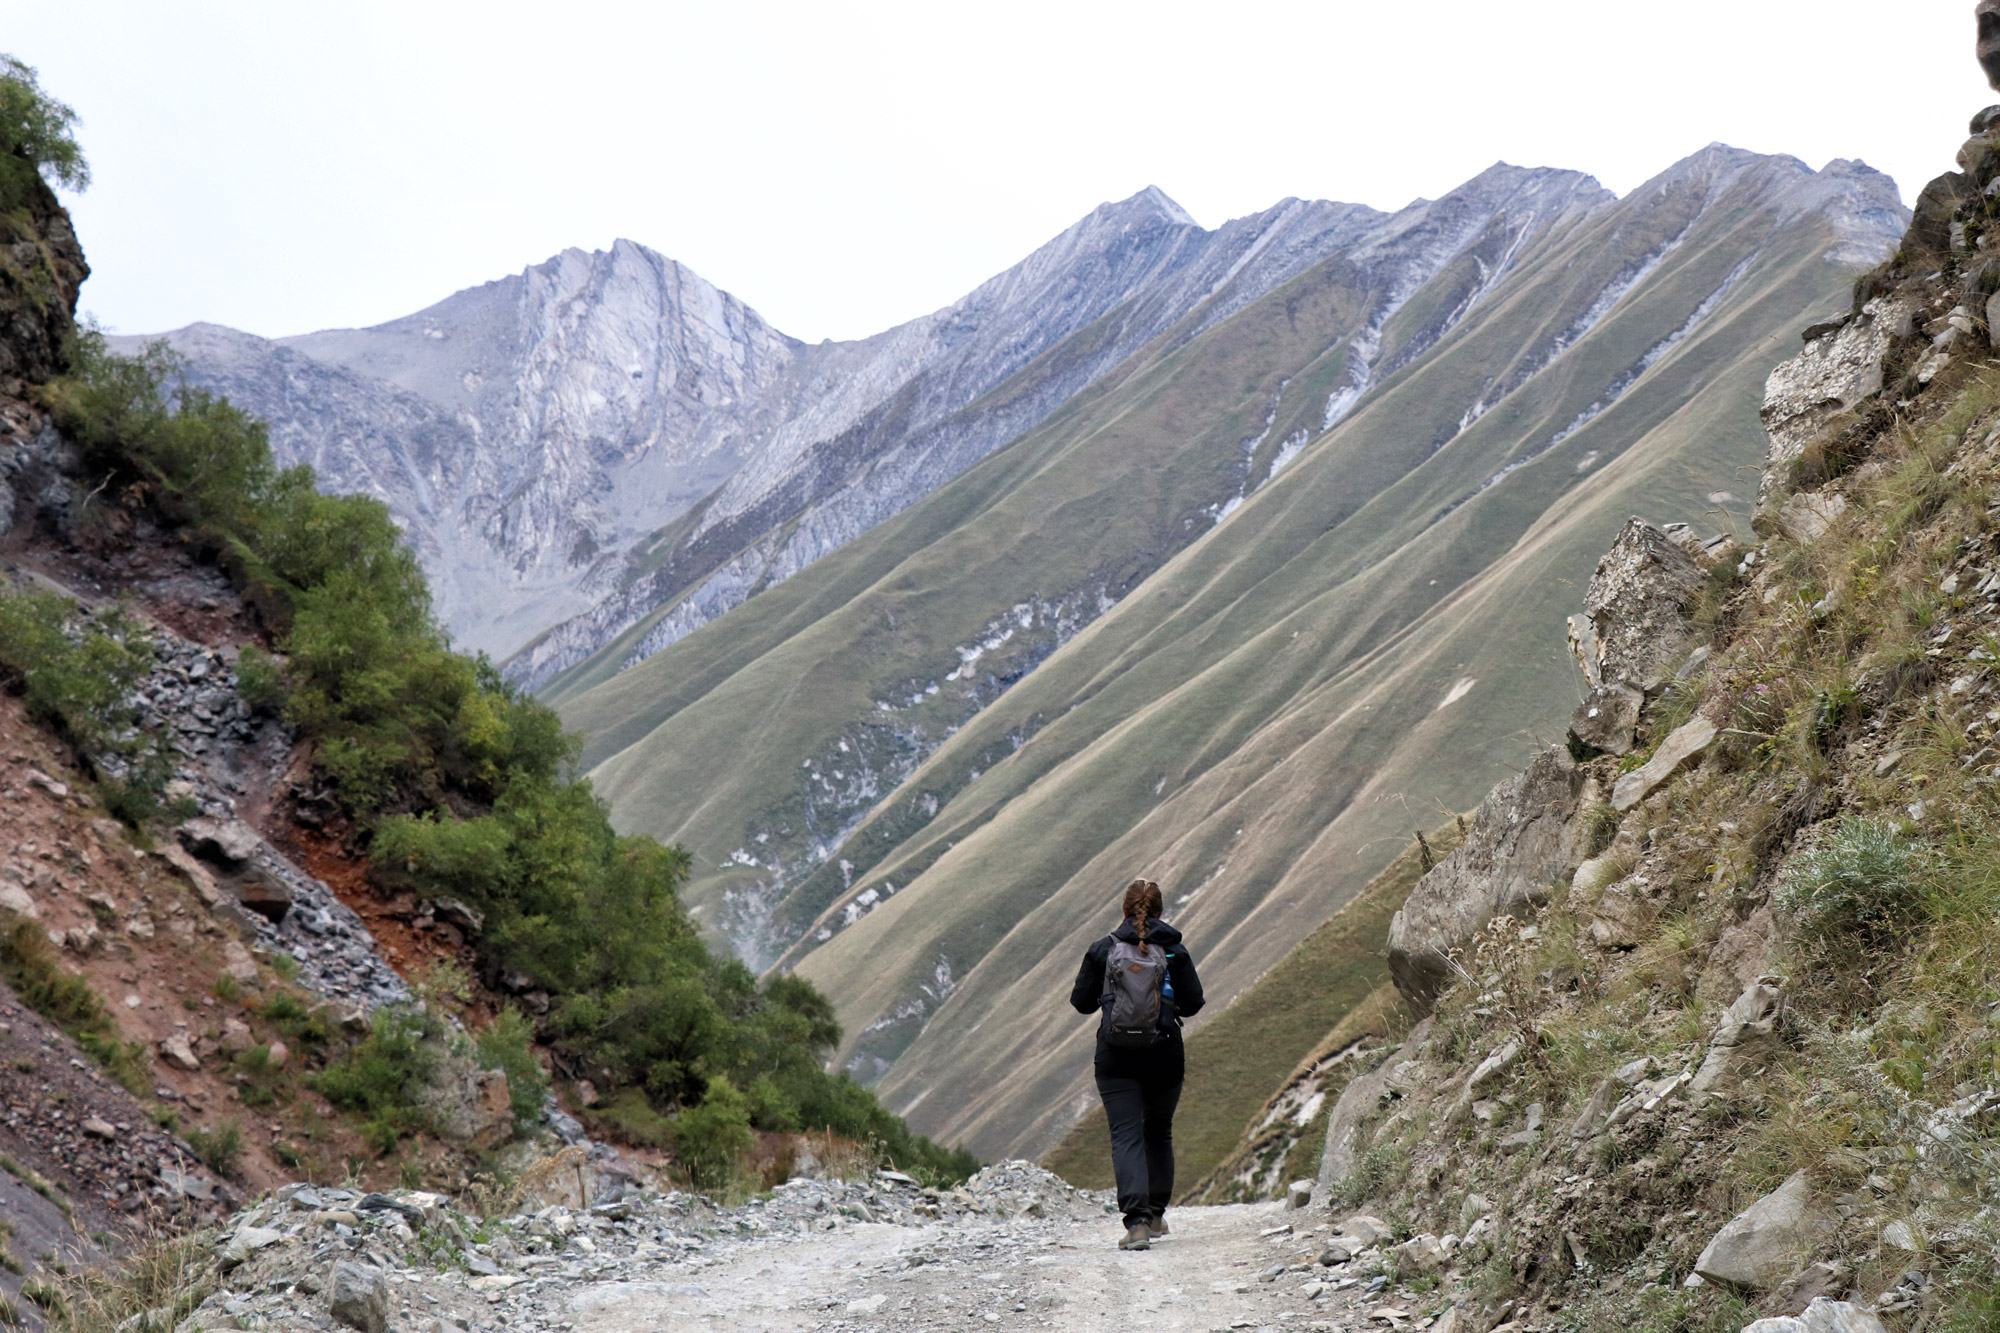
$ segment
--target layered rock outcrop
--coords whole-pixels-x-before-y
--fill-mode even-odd
[[[64,368],[65,345],[72,335],[79,290],[90,271],[66,210],[39,176],[30,176],[26,187],[29,197],[24,207],[0,215],[0,395],[18,396],[25,386],[45,382]]]

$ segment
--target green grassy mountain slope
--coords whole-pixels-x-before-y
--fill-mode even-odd
[[[1390,353],[1425,342],[1452,313],[1402,297],[1442,287],[1461,306],[1482,268],[1492,271],[1531,237],[1572,224],[1606,195],[1578,174],[1498,168],[1449,198],[1416,207],[1210,329],[1201,307],[1035,428],[903,514],[731,612],[728,630],[700,631],[636,667],[604,679],[605,656],[580,666],[571,679],[603,681],[581,693],[553,692],[568,721],[592,739],[589,757],[624,826],[657,829],[696,851],[694,898],[720,909],[717,928],[747,957],[766,962],[795,941],[849,887],[840,861],[864,868],[871,851],[833,848],[927,754],[1094,617],[1199,536],[1324,424],[1328,400],[1359,371],[1355,348],[1387,341]],[[1130,312],[1114,311],[988,396],[1032,392],[1058,358],[1087,358]],[[1226,284],[1211,300],[1234,300]]]
[[[735,924],[797,939],[783,958],[832,994],[850,1034],[842,1056],[919,1126],[993,1155],[1047,1150],[1088,1103],[1085,1027],[1056,1002],[1118,883],[1139,869],[1162,881],[1219,1002],[1241,991],[1356,892],[1437,809],[1468,806],[1572,706],[1575,688],[1547,638],[1628,510],[1670,518],[1711,510],[1763,451],[1754,413],[1763,377],[1803,314],[1844,302],[1849,251],[1886,232],[1863,215],[1896,207],[1868,178],[1712,148],[1623,200],[1506,233],[1506,251],[1463,245],[1390,300],[1365,284],[1369,254],[1338,256],[1199,338],[1146,359],[896,520],[642,665],[566,703],[565,716],[595,737],[596,776],[623,827],[656,829],[693,846],[707,879],[695,889]],[[1211,479],[1285,440],[1287,465],[1215,527],[1164,559],[1159,538]],[[864,717],[915,754],[955,729],[901,784],[854,801],[859,827],[811,826],[816,792],[890,771],[854,744]],[[1063,612],[1157,562],[1157,571],[1015,683],[1058,636]],[[816,870],[786,880],[758,850],[804,823],[827,850]]]

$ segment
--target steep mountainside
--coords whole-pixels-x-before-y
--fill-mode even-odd
[[[1752,534],[1730,551],[1694,550],[1635,518],[1595,568],[1569,636],[1584,695],[1564,738],[1485,796],[1458,847],[1418,881],[1384,932],[1389,970],[1418,1021],[1399,1045],[1351,1060],[1327,1115],[1318,1172],[1289,1186],[1306,1222],[1336,1222],[1324,1276],[1383,1272],[1442,1329],[1744,1329],[1746,1333],[1991,1329],[2000,1297],[2000,968],[1992,928],[1999,902],[1995,652],[2000,618],[2000,246],[1987,189],[2000,179],[2000,106],[1979,114],[1954,171],[1925,188],[1897,255],[1857,284],[1851,308],[1806,330],[1806,350],[1770,374],[1760,414],[1769,434]]]
[[[1855,266],[1886,251],[1904,216],[1886,179],[1848,162],[1820,172],[1715,146],[1617,201],[1575,176],[1497,168],[1460,193],[1397,218],[1193,339],[1164,339],[1035,430],[914,508],[665,653],[564,702],[565,716],[592,736],[598,782],[622,824],[682,839],[697,855],[694,894],[744,952],[798,967],[834,996],[850,1035],[844,1056],[917,1123],[989,1154],[1046,1150],[1088,1102],[1082,1027],[1048,1011],[1116,885],[1139,868],[1164,882],[1220,998],[1239,991],[1349,898],[1438,807],[1463,808],[1574,703],[1573,685],[1546,648],[1546,634],[1627,512],[1743,514],[1762,440],[1753,412],[1759,385],[1802,315],[1841,303]],[[992,1013],[1049,1015],[994,1031]]]
[[[389,503],[422,552],[442,616],[465,645],[507,658],[514,677],[538,687],[621,636],[617,662],[638,660],[892,515],[1041,419],[1111,365],[1199,307],[1211,321],[1299,272],[1379,219],[1360,206],[1292,201],[1209,233],[1151,190],[1100,209],[952,306],[858,343],[798,344],[684,267],[628,240],[591,254],[575,250],[387,325],[272,340],[198,324],[168,336],[189,361],[193,379],[270,421],[281,457],[311,461],[331,483],[366,489]]]

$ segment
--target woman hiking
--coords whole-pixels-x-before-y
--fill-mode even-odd
[[[1178,931],[1160,919],[1164,904],[1157,883],[1137,878],[1123,892],[1123,924],[1087,949],[1070,1000],[1077,1012],[1100,1014],[1093,1071],[1109,1123],[1118,1200],[1127,1230],[1118,1248],[1146,1250],[1152,1238],[1169,1232],[1165,1214],[1173,1189],[1172,1120],[1184,1079],[1185,1060],[1179,1019],[1199,1013],[1204,1001],[1201,984]]]

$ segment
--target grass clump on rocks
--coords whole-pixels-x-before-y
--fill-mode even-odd
[[[1776,905],[1796,917],[1800,931],[1815,942],[1852,938],[1876,942],[1908,927],[1922,911],[1925,899],[1925,875],[1931,861],[1926,851],[1894,824],[1879,818],[1851,816],[1843,818],[1824,841],[1788,862],[1775,895]]]
[[[25,918],[0,926],[0,976],[23,1002],[65,1031],[117,1081],[129,1091],[140,1095],[151,1090],[150,1065],[142,1046],[120,1040],[104,1002],[83,977],[63,969],[54,946],[38,924]]]

